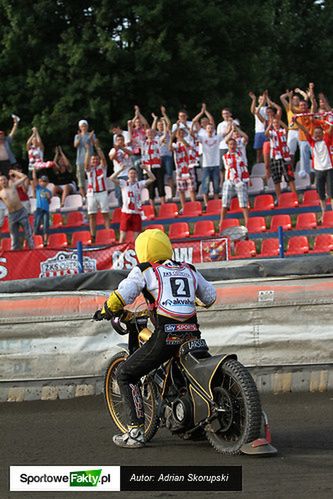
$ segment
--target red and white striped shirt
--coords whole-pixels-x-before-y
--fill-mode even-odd
[[[138,128],[132,128],[131,135],[131,143],[132,149],[134,154],[137,155],[141,154],[141,150],[143,146],[143,144],[145,140],[145,129],[142,127]]]
[[[188,178],[189,174],[189,157],[187,148],[182,142],[178,142],[174,144],[172,144],[172,147],[174,151],[174,156],[176,168],[176,176],[177,178],[181,178],[187,176]]]
[[[107,169],[100,164],[96,166],[92,166],[87,170],[86,170],[88,181],[87,194],[97,193],[106,191],[106,179]]]
[[[142,160],[144,165],[150,168],[160,168],[161,166],[161,157],[160,146],[158,141],[153,139],[154,140],[148,141],[148,140],[143,143],[142,154]]]
[[[230,152],[226,153],[223,157],[226,173],[225,179],[230,181],[234,183],[239,183],[237,182],[243,181],[247,182],[249,179],[249,174],[246,165],[243,160],[242,154],[238,150],[235,152]]]
[[[287,134],[285,128],[281,128],[278,130],[273,129],[269,131],[270,139],[270,153],[271,159],[277,160],[282,159],[286,161],[290,161],[291,160],[289,148],[287,144]]]
[[[128,214],[141,214],[141,193],[146,184],[145,180],[132,183],[119,178],[119,185],[121,189],[123,203],[121,211]]]

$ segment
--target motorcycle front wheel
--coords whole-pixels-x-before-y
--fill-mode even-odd
[[[248,370],[240,363],[233,359],[229,359],[222,366],[222,378],[220,384],[213,389],[214,398],[218,411],[218,417],[206,432],[207,439],[218,452],[225,454],[239,454],[243,444],[251,442],[260,436],[261,418],[262,413],[260,400],[256,385]]]
[[[125,404],[121,396],[117,380],[117,372],[119,367],[122,362],[126,361],[128,354],[125,350],[115,355],[112,359],[106,371],[104,382],[104,393],[107,409],[114,423],[123,434],[127,431],[126,410]],[[151,440],[157,431],[159,426],[159,419],[157,415],[157,390],[154,384],[148,377],[143,377],[140,383],[140,387],[142,395],[144,407],[145,421],[145,442]]]

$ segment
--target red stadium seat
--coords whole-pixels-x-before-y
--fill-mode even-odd
[[[68,247],[67,236],[65,233],[56,233],[54,234],[50,234],[48,238],[48,246],[51,247],[59,248]]]
[[[155,214],[154,207],[151,205],[143,205],[142,208],[144,214],[146,218],[146,220],[152,220],[155,218]]]
[[[99,211],[96,215],[96,225],[104,225],[105,223],[103,214],[100,212]]]
[[[134,240],[134,232],[132,231],[127,231],[126,233],[125,242],[134,242],[135,238]]]
[[[242,212],[242,210],[239,205],[239,202],[238,197],[233,197],[231,200],[230,206],[229,213],[238,213]]]
[[[256,211],[265,211],[274,209],[274,199],[272,195],[270,194],[262,194],[264,195],[259,195],[255,197],[253,210]]]
[[[289,239],[286,255],[293,255],[304,254],[309,252],[309,247],[308,240],[306,236],[294,236]]]
[[[74,232],[72,235],[72,239],[71,246],[76,246],[78,242],[82,242],[83,245],[91,245],[91,236],[89,231],[81,231],[77,232]]]
[[[78,227],[84,225],[84,221],[82,212],[75,211],[77,212],[69,212],[68,214],[66,223],[65,224],[67,228],[69,226],[74,227]]]
[[[321,225],[322,228],[333,228],[333,211],[325,211],[323,215],[323,221]]]
[[[256,256],[256,249],[255,244],[253,240],[241,240],[236,244],[235,251],[235,257],[242,258],[251,258]]]
[[[263,217],[250,217],[248,221],[247,228],[250,233],[258,233],[265,232],[266,230],[266,225],[265,218]]]
[[[61,228],[63,225],[63,219],[61,214],[59,213],[55,213],[54,215],[53,213],[53,218],[52,223],[50,226],[50,228]]]
[[[188,238],[189,236],[189,227],[187,222],[176,222],[178,223],[174,223],[170,224],[169,228],[169,232],[168,234],[170,239],[174,240],[177,239]]]
[[[218,215],[221,213],[222,205],[222,201],[219,199],[211,199],[213,200],[208,200],[207,204],[206,213],[208,215]]]
[[[176,203],[165,203],[160,206],[159,214],[157,218],[167,219],[168,218],[174,218],[178,217],[178,208]]]
[[[40,249],[44,247],[43,242],[43,237],[40,235],[33,235],[34,247],[36,249]],[[23,247],[24,249],[28,249],[28,245],[26,240],[25,239]]]
[[[333,234],[320,234],[315,237],[313,252],[315,253],[318,252],[328,252],[333,251]]]
[[[272,257],[279,256],[279,240],[275,238],[272,238],[268,239],[264,239],[262,242],[261,251],[260,256],[267,257]]]
[[[112,217],[111,222],[114,224],[120,223],[121,212],[121,208],[118,207],[114,209],[112,213]]]
[[[106,229],[98,230],[96,233],[96,244],[111,244],[116,242],[116,238],[114,229],[110,228],[111,229]]]
[[[233,218],[226,218],[228,219],[223,219],[222,223],[220,227],[220,231],[224,231],[223,230],[231,227],[235,227],[240,225],[239,219]]]
[[[4,251],[10,251],[11,249],[11,238],[3,238],[1,241],[1,249]]]
[[[164,232],[165,232],[165,226],[162,224],[154,224],[147,226],[144,228],[145,230],[150,229],[158,229]]]
[[[302,230],[315,229],[317,226],[317,222],[315,213],[302,213],[297,216],[296,226],[296,230]]]
[[[0,228],[0,232],[5,233],[9,233],[9,226],[8,217],[6,217],[8,216],[4,217],[4,221],[2,227]]]
[[[202,207],[200,202],[198,201],[191,201],[185,203],[183,211],[182,216],[190,217],[194,217],[201,216],[202,214]]]
[[[195,223],[194,227],[194,231],[191,237],[213,237],[215,234],[215,229],[213,221],[207,220],[202,220],[204,221],[199,221]]]
[[[278,200],[278,208],[294,208],[299,206],[298,197],[294,192],[286,192],[280,194]]]
[[[320,200],[318,194],[316,190],[312,189],[313,190],[308,190],[304,192],[302,205],[305,206],[319,206],[320,204]]]
[[[283,214],[281,215],[276,215],[272,216],[271,221],[270,231],[273,232],[277,232],[279,227],[281,226],[284,230],[290,230],[292,229],[292,225],[291,218],[289,214]]]

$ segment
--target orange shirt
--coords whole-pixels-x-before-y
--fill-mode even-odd
[[[298,117],[298,121],[308,130],[308,132],[311,136],[313,135],[313,131],[315,124],[313,118],[310,116],[300,116],[302,117]],[[301,141],[305,141],[308,139],[307,138],[304,132],[300,129],[299,130],[299,140]]]

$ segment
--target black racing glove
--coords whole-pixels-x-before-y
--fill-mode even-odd
[[[93,320],[98,321],[102,321],[104,318],[104,314],[102,314],[102,309],[101,311],[100,309],[96,311],[93,316]]]

